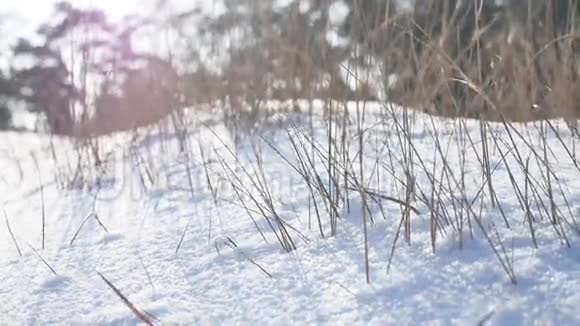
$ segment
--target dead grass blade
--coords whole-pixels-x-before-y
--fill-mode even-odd
[[[8,216],[6,212],[6,210],[4,210],[4,215],[7,228],[12,239],[16,249],[20,257],[22,257],[22,253],[15,237],[9,223]]]
[[[152,326],[159,320],[147,313],[140,310],[116,287],[101,273],[97,271],[97,273],[101,278],[115,293],[123,302],[133,313],[138,319],[142,321],[146,324]]]
[[[43,262],[45,266],[49,268],[49,269],[55,276],[58,275],[56,272],[48,263],[42,256],[30,243],[26,242],[27,244],[33,251],[39,259]]]
[[[72,246],[77,237],[84,226],[90,218],[95,218],[95,219],[101,228],[108,234],[108,230],[104,225],[95,212],[92,212],[85,218],[73,236],[70,242],[69,241],[69,246]]]

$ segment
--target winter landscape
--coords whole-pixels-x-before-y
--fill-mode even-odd
[[[188,7],[178,1],[159,1],[136,15],[113,22],[106,19],[109,5],[96,10],[93,3],[57,4],[54,17],[40,28],[36,40],[16,39],[0,77],[0,231],[0,325],[174,325],[368,325],[580,325],[580,135],[577,130],[579,77],[576,65],[576,1],[529,1],[526,5],[504,1],[265,1],[225,1]]]

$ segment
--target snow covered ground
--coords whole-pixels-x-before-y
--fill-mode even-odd
[[[78,169],[77,148],[68,140],[33,134],[0,133],[0,208],[7,212],[0,226],[0,324],[137,324],[141,322],[116,292],[112,285],[138,309],[155,317],[157,323],[218,325],[241,324],[444,324],[473,325],[483,321],[491,325],[549,324],[580,325],[580,249],[574,217],[580,207],[579,172],[567,151],[577,151],[565,124],[554,122],[562,138],[549,133],[550,162],[566,197],[556,196],[555,205],[566,221],[559,230],[540,217],[534,227],[539,248],[534,248],[529,229],[510,179],[510,171],[521,186],[526,176],[516,167],[511,150],[503,149],[511,171],[502,160],[502,154],[493,145],[490,151],[494,187],[511,228],[507,228],[498,209],[490,206],[487,198],[474,206],[496,249],[504,244],[506,258],[513,267],[517,284],[512,283],[484,234],[474,225],[472,238],[465,227],[461,250],[458,233],[449,227],[438,235],[436,253],[432,253],[429,208],[419,201],[413,202],[421,214],[412,216],[411,245],[399,238],[390,268],[388,264],[401,217],[401,207],[385,200],[382,207],[372,204],[373,221],[368,223],[370,285],[365,281],[362,199],[352,191],[349,209],[342,205],[335,238],[330,236],[327,214],[319,201],[325,238],[321,238],[313,214],[307,184],[280,155],[297,162],[286,129],[309,131],[309,118],[292,115],[280,126],[262,127],[259,136],[239,138],[237,160],[226,148],[235,149],[232,127],[200,114],[191,116],[187,151],[180,152],[178,138],[170,129],[152,128],[133,134],[119,134],[98,140],[104,166],[98,186],[87,153],[79,159],[83,169]],[[380,181],[367,181],[387,195],[402,198],[400,187],[386,171],[375,174],[377,155],[382,162],[393,161],[399,177],[402,157],[391,117],[377,105],[368,108],[365,124],[365,172]],[[457,121],[434,119],[418,114],[410,137],[427,167],[442,160],[435,155],[435,131],[451,168],[460,171]],[[254,203],[242,194],[241,202],[230,182],[235,174],[241,177],[241,184],[256,193],[243,171],[260,165],[279,216],[287,222],[297,249],[287,254]],[[530,157],[530,174],[540,180],[542,171],[531,152],[540,148],[538,125],[516,126],[530,146],[517,139],[521,156]],[[465,193],[469,202],[482,186],[482,177],[474,150],[465,151]],[[317,112],[314,120],[315,140],[326,148],[324,117]],[[475,143],[479,143],[479,122],[469,120],[461,127],[468,131]],[[428,190],[427,175],[415,164],[418,184]],[[509,138],[502,124],[489,125],[501,139]],[[349,130],[352,143],[358,143],[355,124]],[[206,171],[216,192],[217,202],[209,189]],[[571,247],[557,234],[556,229],[565,233]],[[391,140],[388,150],[380,151],[386,138]],[[359,162],[353,145],[352,163]],[[324,161],[316,164],[324,171]]]

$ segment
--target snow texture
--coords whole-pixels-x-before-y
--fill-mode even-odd
[[[0,145],[0,209],[4,209],[16,242],[12,238],[3,217],[0,228],[0,324],[140,324],[139,320],[97,273],[104,275],[132,304],[166,324],[199,324],[203,325],[262,324],[277,325],[300,324],[359,325],[414,324],[505,325],[541,324],[580,325],[580,253],[577,234],[570,225],[564,226],[572,248],[568,248],[547,221],[537,223],[538,249],[534,248],[507,171],[497,150],[490,152],[495,190],[512,227],[506,228],[497,209],[482,201],[482,222],[487,230],[497,229],[514,267],[517,283],[513,285],[481,232],[474,227],[473,237],[465,230],[461,249],[457,231],[440,235],[435,253],[431,249],[429,214],[426,206],[416,202],[420,215],[413,215],[411,245],[399,239],[390,269],[387,265],[402,211],[396,203],[384,201],[384,219],[375,204],[371,208],[375,220],[369,224],[370,285],[365,282],[362,200],[353,193],[349,209],[342,207],[337,236],[330,238],[328,218],[323,216],[324,238],[320,236],[314,221],[309,221],[309,191],[299,175],[264,142],[269,142],[292,162],[296,162],[287,133],[309,132],[307,116],[277,114],[286,119],[260,128],[257,135],[240,138],[236,148],[232,125],[212,120],[210,115],[190,114],[189,153],[180,152],[178,138],[169,128],[142,129],[135,135],[123,133],[100,139],[100,149],[106,156],[98,179],[91,172],[91,154],[67,139],[25,133],[2,133]],[[249,198],[240,203],[219,160],[238,168],[238,175],[243,179],[242,167],[255,165],[254,150],[261,152],[264,175],[276,200],[276,212],[299,232],[291,232],[298,250],[284,253],[263,216],[252,214],[268,243],[263,240],[242,204],[256,210]],[[436,132],[447,153],[448,164],[459,170],[457,139],[458,122],[415,114],[412,137],[427,166],[432,166]],[[376,155],[388,161],[387,151],[377,155],[375,150],[386,139],[396,142],[391,119],[383,114],[381,105],[367,105],[365,173],[372,174]],[[574,216],[580,206],[579,173],[558,139],[552,133],[547,137],[555,159],[556,171]],[[474,196],[482,183],[474,152],[466,151],[466,196]],[[314,116],[315,139],[325,146],[325,117],[319,109]],[[398,198],[401,187],[382,171],[380,190]],[[538,125],[515,126],[531,140],[538,140]],[[564,123],[553,122],[571,149],[573,139]],[[479,122],[467,121],[464,127],[478,143]],[[217,203],[208,189],[206,166],[218,195]],[[504,125],[493,123],[490,130],[506,139]],[[42,205],[45,212],[45,246],[42,250]],[[427,187],[426,178],[418,168],[417,183]],[[393,161],[403,156],[392,146]],[[238,152],[239,160],[230,155],[227,147]],[[530,164],[532,176],[541,173]],[[558,209],[568,211],[559,198]],[[242,181],[254,194],[249,180]],[[518,181],[525,177],[513,171]],[[350,103],[353,116],[357,105]],[[530,154],[522,144],[521,153]]]

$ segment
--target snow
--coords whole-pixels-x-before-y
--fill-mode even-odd
[[[328,10],[329,12],[329,20],[330,24],[334,26],[338,26],[344,24],[344,23],[350,12],[350,9],[347,4],[342,1],[336,1],[330,5]]]
[[[567,248],[548,221],[537,222],[538,249],[534,247],[500,153],[491,151],[494,185],[512,228],[506,228],[497,209],[484,202],[481,215],[485,230],[496,230],[513,262],[517,284],[512,284],[482,232],[474,226],[473,240],[465,230],[461,249],[457,231],[439,235],[436,251],[432,251],[428,208],[416,201],[420,214],[412,216],[411,245],[400,238],[389,270],[388,260],[402,214],[399,205],[384,201],[385,219],[374,204],[371,208],[375,222],[369,225],[370,285],[365,282],[362,200],[353,192],[349,210],[342,206],[337,236],[330,237],[328,218],[323,218],[325,238],[321,238],[314,221],[309,229],[308,213],[309,191],[299,175],[265,143],[265,139],[295,163],[286,129],[308,131],[308,118],[292,114],[275,116],[288,119],[259,128],[260,136],[241,137],[237,146],[238,160],[225,147],[235,148],[232,126],[215,120],[211,115],[190,109],[189,154],[179,153],[178,139],[167,125],[140,130],[137,134],[121,133],[99,139],[100,151],[110,154],[99,187],[88,156],[81,156],[84,178],[63,185],[77,174],[77,147],[71,140],[39,134],[3,133],[0,148],[0,208],[6,211],[10,226],[23,255],[19,256],[4,220],[0,225],[0,324],[140,324],[139,320],[98,274],[102,274],[138,309],[156,317],[161,324],[371,324],[475,324],[486,319],[488,325],[547,324],[580,324],[580,253],[577,234],[572,226],[565,225],[571,248]],[[241,182],[256,194],[242,168],[251,169],[254,148],[262,153],[262,168],[275,198],[277,213],[303,235],[291,233],[298,249],[286,254],[259,213],[253,216],[269,243],[265,243],[230,185],[219,159],[235,167]],[[576,180],[578,171],[555,136],[550,134],[547,139],[557,161],[551,159],[575,216],[579,212],[580,185]],[[369,148],[365,169],[370,176],[377,142],[387,138],[395,142],[391,117],[384,115],[380,104],[367,107],[365,143]],[[412,137],[427,165],[433,164],[434,132],[430,117],[416,113]],[[432,120],[451,166],[459,170],[458,150],[451,145],[456,141],[457,122],[436,117]],[[473,151],[466,152],[466,196],[475,196],[482,183]],[[315,110],[314,123],[315,139],[325,147],[325,120],[320,110]],[[380,189],[391,196],[400,197],[399,185],[383,172]],[[537,125],[515,125],[537,149]],[[479,137],[479,122],[466,120],[466,128],[477,144]],[[572,148],[572,138],[564,123],[553,122],[567,144]],[[218,197],[217,204],[208,190],[205,166],[209,172]],[[505,131],[500,123],[491,123],[491,131],[506,139]],[[42,250],[42,195],[45,208],[45,246]],[[426,175],[417,167],[417,182],[427,190]],[[515,179],[525,180],[509,156]],[[520,153],[526,158],[530,151],[518,141]],[[530,163],[530,172],[539,179],[540,170]],[[257,209],[248,198],[243,202],[253,210]],[[396,162],[402,155],[391,146]],[[558,196],[558,209],[568,211]],[[204,148],[205,162],[198,147]],[[41,256],[55,273],[42,263]]]

